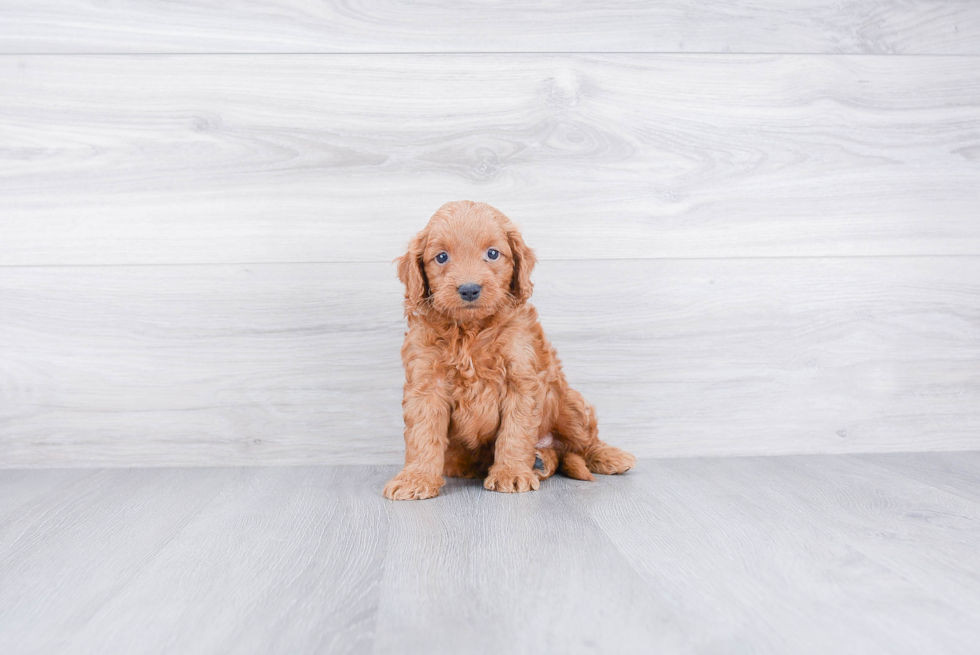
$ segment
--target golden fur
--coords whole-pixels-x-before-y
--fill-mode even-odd
[[[397,260],[399,277],[405,285],[405,307],[408,329],[401,353],[406,375],[403,404],[406,448],[405,467],[385,486],[384,495],[393,500],[422,499],[437,495],[446,475],[453,477],[483,477],[486,489],[508,492],[535,490],[558,469],[576,479],[593,480],[591,473],[616,474],[632,468],[635,457],[599,440],[595,410],[578,392],[568,387],[556,353],[542,331],[535,309],[527,302],[532,292],[531,273],[536,260],[513,223],[498,210],[484,203],[460,201],[444,204],[409,244],[408,252]],[[465,300],[462,285],[481,285],[477,300]]]

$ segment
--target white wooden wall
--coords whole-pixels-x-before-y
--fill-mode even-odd
[[[265,3],[0,1],[0,466],[125,466],[367,462],[394,463],[401,459],[401,291],[391,261],[440,204],[459,197],[492,202],[519,223],[540,257],[534,300],[573,384],[598,406],[603,437],[642,456],[980,449],[980,2],[963,1],[635,2],[326,2],[274,0]]]

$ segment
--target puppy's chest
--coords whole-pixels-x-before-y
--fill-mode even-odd
[[[507,366],[502,357],[495,357],[490,353],[477,351],[475,352],[450,352],[444,363],[448,381],[451,385],[453,398],[464,398],[483,395],[490,393],[496,397],[505,384]]]
[[[453,349],[448,352],[445,362],[447,377],[453,401],[452,420],[454,432],[471,437],[482,438],[494,435],[499,424],[500,401],[506,382],[506,363],[504,359],[485,348]]]

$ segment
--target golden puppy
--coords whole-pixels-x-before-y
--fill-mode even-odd
[[[591,473],[616,474],[629,470],[636,461],[631,454],[598,440],[595,409],[566,383],[557,354],[545,337],[534,308],[527,302],[532,292],[531,273],[536,259],[509,218],[488,204],[461,201],[444,204],[409,244],[408,252],[397,260],[399,277],[406,287],[405,302],[408,330],[401,353],[406,375],[403,404],[406,450],[404,468],[385,486],[384,495],[393,500],[424,499],[437,495],[446,475],[454,477],[485,477],[485,488],[507,493],[534,490],[558,468],[571,477],[592,481]]]

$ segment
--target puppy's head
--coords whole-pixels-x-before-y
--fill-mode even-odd
[[[407,253],[397,260],[399,277],[406,287],[406,312],[425,314],[430,308],[452,319],[463,321],[487,318],[506,306],[525,302],[533,292],[530,275],[536,260],[532,252],[525,244],[516,226],[498,210],[486,204],[467,201],[455,201],[443,205],[432,217],[426,227],[411,240]]]

